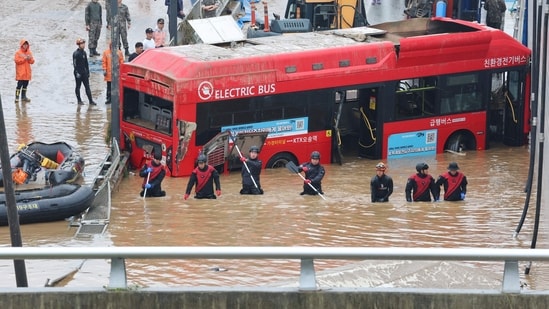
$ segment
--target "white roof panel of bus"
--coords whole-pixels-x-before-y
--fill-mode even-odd
[[[240,58],[250,56],[276,54],[288,52],[319,49],[327,47],[353,45],[372,41],[380,41],[371,37],[371,35],[379,35],[385,33],[385,31],[368,27],[360,27],[358,28],[334,30],[311,33],[298,33],[249,39],[245,41],[231,44],[226,46],[220,46],[205,44],[184,45],[171,48],[172,52],[181,54],[186,57],[204,61],[215,60],[221,58],[227,59],[234,58]]]

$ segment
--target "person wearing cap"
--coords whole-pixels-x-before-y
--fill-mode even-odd
[[[153,157],[150,163],[144,165],[141,169],[139,173],[140,177],[144,178],[142,185],[142,190],[140,194],[141,198],[145,193],[146,188],[146,197],[161,197],[166,195],[166,192],[161,189],[161,184],[166,174],[161,161],[162,159],[162,154],[158,151],[153,152]]]
[[[435,183],[437,190],[437,196],[435,200],[438,200],[440,196],[440,187],[443,186],[444,188],[444,197],[443,197],[445,201],[457,201],[464,200],[467,190],[467,184],[468,184],[466,176],[461,172],[459,170],[458,164],[455,162],[451,162],[448,167],[448,171],[444,174],[440,175]]]
[[[84,104],[81,99],[80,92],[81,85],[84,84],[85,92],[88,98],[90,105],[96,105],[92,98],[92,95],[89,83],[89,78],[90,74],[87,56],[85,49],[85,45],[86,41],[82,38],[76,39],[76,45],[79,47],[73,53],[72,57],[73,61],[73,73],[75,77],[76,86],[75,87],[75,92],[77,99],[77,103],[80,105]]]
[[[100,37],[102,24],[102,7],[98,0],[91,0],[88,4],[85,9],[85,18],[86,30],[89,34],[89,46],[90,57],[98,56],[100,55],[97,51],[98,41]]]
[[[133,60],[143,52],[143,44],[142,42],[139,42],[135,43],[135,49],[134,53],[133,53],[129,56],[128,61],[131,62]]]
[[[323,194],[321,182],[325,174],[325,169],[320,163],[320,153],[317,151],[313,151],[310,156],[310,161],[302,164],[298,168],[298,172],[305,172],[305,177],[304,175],[305,180],[303,186],[303,190],[299,195],[317,195],[318,193]],[[309,184],[313,186],[317,191],[310,187]]]
[[[416,165],[416,169],[417,173],[409,177],[406,184],[405,191],[406,202],[431,201],[431,194],[436,201],[436,188],[434,179],[428,172],[429,167],[427,163],[422,162]]]
[[[14,58],[16,75],[15,78],[17,82],[16,88],[15,103],[19,103],[19,97],[21,94],[21,102],[28,102],[32,101],[27,97],[27,88],[32,75],[31,64],[34,64],[35,61],[32,53],[30,50],[30,46],[29,42],[25,39],[21,39],[19,43],[19,49],[15,53]]]
[[[157,26],[154,31],[153,34],[153,38],[155,43],[155,47],[158,48],[166,46],[166,41],[167,33],[164,29],[164,19],[160,17],[157,21]]]
[[[251,146],[249,152],[248,158],[243,156],[239,158],[243,164],[242,169],[242,189],[240,190],[240,194],[251,194],[255,195],[264,193],[261,187],[260,182],[260,177],[262,162],[258,157],[259,151],[259,147],[255,146]]]
[[[112,45],[110,41],[108,43],[108,48],[103,52],[102,57],[102,65],[104,80],[107,84],[106,95],[106,99],[105,104],[111,104],[111,94],[112,72]],[[120,66],[124,61],[124,56],[121,51],[117,48],[117,55]]]
[[[393,191],[393,181],[391,177],[386,174],[386,166],[383,162],[379,162],[376,166],[376,175],[372,177],[371,182],[371,202],[389,202],[389,197]]]
[[[221,196],[221,188],[220,183],[219,174],[215,168],[207,164],[207,159],[205,155],[202,154],[197,157],[197,166],[192,172],[188,182],[184,196],[185,201],[189,198],[192,189],[196,184],[195,190],[195,194],[194,198],[199,199],[216,199],[216,196]],[[215,185],[215,195],[214,192],[214,183]]]
[[[143,41],[143,49],[145,50],[150,49],[154,49],[155,47],[155,42],[153,39],[153,32],[154,32],[152,28],[148,28],[145,30],[146,36],[146,37]]]

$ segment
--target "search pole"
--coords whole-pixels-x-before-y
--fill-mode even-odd
[[[110,17],[111,31],[111,67],[112,71],[111,92],[111,141],[109,141],[109,146],[114,138],[119,145],[120,131],[120,125],[119,121],[120,117],[120,100],[119,81],[120,73],[119,71],[120,67],[118,59],[119,37],[120,32],[118,18],[118,0],[106,0],[110,1],[111,11]]]
[[[12,247],[22,247],[22,240],[17,209],[14,189],[12,179],[8,144],[6,134],[5,124],[2,104],[0,96],[0,157],[3,179],[4,190],[6,198],[6,203],[8,223],[10,228],[10,232]],[[28,287],[25,263],[25,260],[14,260],[14,267],[17,287]]]
[[[177,44],[177,34],[178,10],[178,1],[180,0],[171,0],[170,2],[169,0],[168,10],[169,24],[170,42],[172,42],[172,46],[176,46]]]

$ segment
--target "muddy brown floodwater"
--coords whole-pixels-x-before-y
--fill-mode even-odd
[[[259,196],[241,196],[239,192],[241,178],[239,173],[221,174],[222,194],[217,200],[183,200],[183,191],[189,178],[169,178],[164,181],[162,188],[168,192],[166,197],[143,200],[138,194],[142,178],[132,174],[122,181],[119,191],[113,193],[111,222],[106,235],[87,240],[73,240],[75,230],[63,222],[21,226],[25,246],[324,246],[484,248],[529,248],[532,235],[534,207],[532,203],[525,225],[517,238],[512,237],[521,215],[524,203],[524,188],[527,170],[524,164],[528,155],[527,149],[502,147],[480,152],[469,152],[464,156],[446,153],[430,158],[389,160],[389,173],[394,179],[395,189],[389,203],[370,203],[369,180],[373,174],[376,161],[346,156],[344,165],[326,165],[326,177],[323,183],[326,201],[317,196],[299,196],[303,180],[285,169],[263,170],[261,182],[266,194]],[[298,261],[262,260],[131,260],[127,262],[129,283],[141,286],[212,285],[249,285],[270,284],[298,277]],[[417,160],[426,160],[430,166],[430,173],[436,176],[445,171],[449,162],[456,160],[468,178],[469,186],[466,202],[406,203],[404,196],[404,188],[407,177],[413,173]],[[41,285],[47,279],[78,266],[83,261],[28,261],[30,285]],[[109,270],[107,261],[86,261],[69,285],[107,284]],[[529,276],[521,275],[528,288],[547,289],[547,282],[541,279],[549,272],[546,264],[534,263]],[[500,279],[503,263],[473,263]],[[315,266],[319,272],[354,262],[346,261],[316,261]],[[542,223],[537,245],[538,249],[547,247],[546,226]],[[12,276],[13,266],[2,260],[0,272]],[[8,228],[1,227],[2,243],[9,245]],[[212,272],[215,267],[226,268],[227,272]],[[521,262],[521,273],[527,262]],[[10,279],[3,282],[9,286]],[[542,222],[546,219],[542,212]]]
[[[529,248],[532,236],[535,194],[525,224],[517,239],[512,237],[521,215],[525,197],[524,190],[529,152],[526,148],[510,148],[501,146],[482,152],[469,152],[463,156],[447,153],[424,159],[416,158],[389,161],[389,173],[394,179],[395,189],[389,203],[370,204],[369,182],[377,162],[346,155],[344,165],[326,165],[327,174],[324,183],[326,201],[314,196],[300,196],[302,180],[285,169],[263,170],[261,182],[266,194],[259,196],[242,196],[238,194],[240,187],[240,174],[235,172],[221,175],[222,195],[218,200],[182,200],[183,190],[189,178],[169,178],[162,184],[168,195],[162,198],[142,200],[138,195],[141,179],[133,174],[123,180],[118,191],[113,193],[111,223],[105,235],[86,240],[73,239],[75,231],[66,221],[21,226],[24,246],[324,246],[490,248]],[[0,26],[5,29],[0,47],[0,86],[10,151],[14,151],[18,144],[35,140],[46,142],[65,141],[78,147],[86,159],[86,182],[92,181],[107,150],[104,140],[107,120],[110,116],[110,107],[101,104],[92,107],[76,105],[71,59],[77,37],[87,38],[83,22],[83,11],[87,1],[35,0],[10,1],[9,8],[0,10]],[[298,276],[298,261],[264,260],[146,260],[128,260],[127,265],[130,284],[142,286],[207,285],[248,285],[271,284]],[[419,160],[427,160],[435,177],[445,171],[449,161],[457,161],[469,180],[468,198],[464,202],[406,203],[404,197],[404,184]],[[70,286],[100,286],[108,284],[109,266],[108,261],[40,261],[28,260],[26,264],[30,286],[43,286],[47,279],[55,279],[76,268],[81,268],[66,284]],[[13,93],[15,89],[13,55],[22,37],[29,40],[36,59],[29,89],[30,103],[13,103]],[[162,1],[142,1],[127,1],[133,16],[133,30],[129,34],[130,45],[144,37],[140,30],[150,26],[166,12]],[[525,262],[521,262],[521,279],[530,289],[548,289],[549,267],[543,263],[534,263],[529,276],[523,274]],[[103,103],[105,86],[96,61],[92,62],[91,84],[94,97]],[[13,262],[0,260],[1,286],[15,287]],[[537,248],[546,248],[548,244],[546,219],[543,208]],[[501,279],[503,263],[473,263]],[[314,261],[318,271],[325,270],[351,263],[347,261]],[[9,228],[0,226],[0,245],[10,246]],[[211,271],[216,266],[228,270],[224,272]],[[105,47],[105,32],[99,44]]]

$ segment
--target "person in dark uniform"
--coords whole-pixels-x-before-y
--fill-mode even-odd
[[[431,194],[435,200],[436,198],[436,191],[435,182],[434,178],[428,174],[429,165],[425,163],[418,163],[416,166],[417,173],[409,177],[405,189],[405,194],[407,202],[427,201],[431,201]]]
[[[458,164],[455,162],[451,162],[448,167],[448,172],[440,175],[435,183],[437,189],[436,200],[438,200],[440,196],[440,187],[444,185],[444,197],[443,197],[445,201],[457,201],[464,200],[467,190],[467,184],[468,184],[466,176],[461,172],[457,171],[459,170]]]
[[[93,100],[89,83],[89,78],[90,74],[88,62],[87,55],[85,51],[85,45],[86,41],[82,38],[76,39],[76,44],[78,47],[72,56],[73,60],[74,74],[76,83],[75,92],[77,99],[79,105],[85,104],[81,101],[80,90],[82,84],[84,85],[85,91],[89,101],[89,105],[97,105]]]
[[[374,204],[374,202],[389,202],[389,197],[393,191],[393,181],[391,177],[385,174],[386,170],[386,166],[383,162],[379,162],[376,166],[376,174],[371,180],[371,200]]]
[[[325,174],[325,169],[320,163],[320,153],[317,151],[313,151],[310,156],[310,162],[302,163],[298,168],[298,172],[305,172],[305,179],[303,187],[303,191],[299,194],[304,195],[317,195],[318,193],[323,194],[321,182]],[[318,192],[309,186],[310,183]]]
[[[486,25],[493,28],[502,30],[502,25],[506,9],[506,4],[504,0],[486,0],[483,8],[487,11],[486,18]]]
[[[221,189],[220,185],[219,174],[215,168],[211,166],[206,163],[207,159],[205,155],[202,154],[198,156],[197,163],[197,167],[193,170],[188,183],[184,197],[186,201],[189,197],[192,189],[196,184],[195,190],[195,194],[194,198],[201,199],[216,199],[216,195],[219,196],[221,195]],[[214,192],[214,182],[215,184],[215,195]]]
[[[262,161],[258,159],[259,147],[255,146],[251,146],[249,152],[249,157],[247,158],[243,156],[239,159],[243,162],[242,171],[242,189],[240,190],[240,194],[263,194],[260,183],[260,176],[262,164]],[[254,184],[254,180],[257,187]],[[246,164],[248,168],[244,165]]]
[[[98,0],[92,0],[88,4],[85,9],[85,17],[86,29],[89,33],[89,47],[90,57],[98,56],[101,54],[97,51],[98,41],[100,37],[102,24],[102,7]]]
[[[166,195],[166,192],[161,190],[161,184],[166,174],[161,162],[162,157],[160,153],[155,152],[153,158],[149,164],[145,164],[140,171],[139,175],[144,178],[142,186],[143,190],[141,191],[140,196],[144,196],[146,188],[146,197],[161,197]]]
[[[126,57],[130,57],[128,41],[127,38],[127,33],[131,26],[131,18],[128,6],[123,3],[122,4],[122,0],[118,0],[118,5],[117,14],[114,18],[115,23],[117,23],[119,33],[118,44],[122,39],[122,44],[124,48]],[[112,1],[107,1],[106,6],[107,25],[107,29],[111,29],[112,10],[110,5]],[[116,46],[120,47],[120,43]]]
[[[184,13],[184,7],[183,0],[177,0],[177,14],[176,14],[178,18],[184,19],[186,15]],[[165,6],[167,7],[167,11],[166,13],[169,17],[170,15],[170,10],[169,12],[170,4],[170,0],[165,0]],[[194,3],[193,4],[194,6]]]

